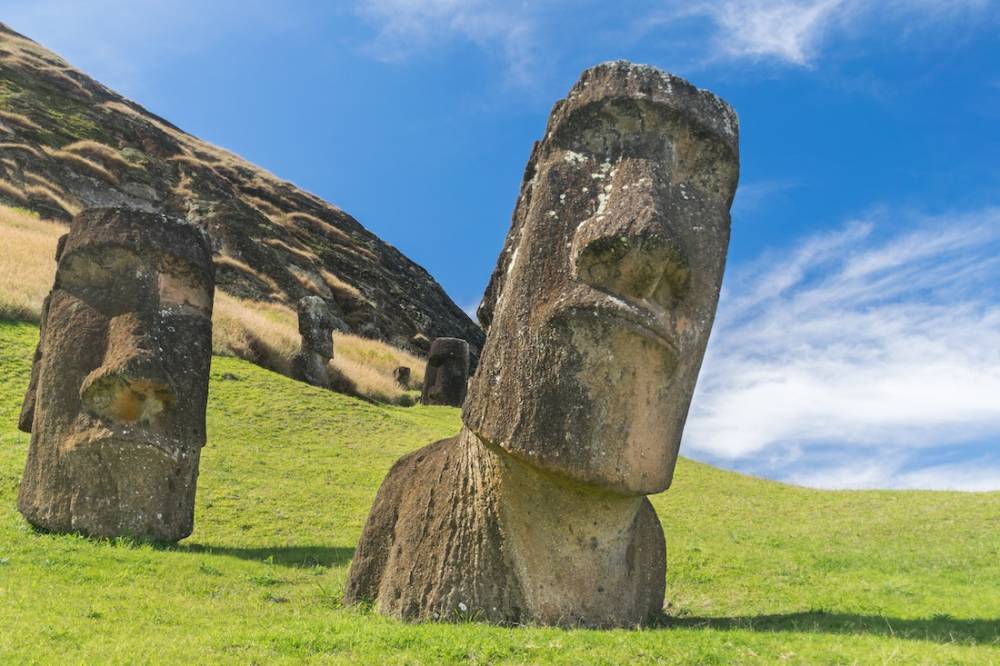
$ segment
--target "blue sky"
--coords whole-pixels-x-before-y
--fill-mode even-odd
[[[657,65],[721,95],[736,107],[741,119],[742,173],[723,300],[683,445],[686,454],[734,469],[815,486],[1000,489],[1000,6],[996,0],[726,0],[601,2],[461,0],[372,0],[312,2],[0,0],[0,18],[105,83],[206,140],[224,146],[344,208],[369,228],[428,269],[462,307],[475,308],[505,235],[530,144],[541,135],[550,107],[588,65],[616,57]]]

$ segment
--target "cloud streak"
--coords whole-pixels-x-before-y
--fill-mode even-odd
[[[719,315],[684,439],[687,452],[735,468],[814,485],[844,487],[897,486],[960,487],[955,465],[944,465],[938,478],[923,462],[948,450],[1000,439],[1000,224],[1000,208],[909,221],[910,232],[880,238],[872,221],[851,222],[839,231],[807,239],[791,252],[766,256],[728,275]],[[1000,456],[979,464],[998,470],[991,487],[1000,489]]]

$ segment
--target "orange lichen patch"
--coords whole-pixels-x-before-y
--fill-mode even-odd
[[[350,236],[339,228],[311,214],[299,212],[293,212],[285,215],[285,220],[293,225],[304,227],[341,241],[351,242]]]
[[[103,166],[81,155],[65,150],[53,149],[43,145],[43,150],[50,156],[72,166],[81,167],[89,171],[93,174],[113,184],[118,184],[118,177]]]
[[[25,115],[11,111],[4,110],[0,110],[0,118],[6,121],[20,126],[27,129],[37,130],[41,130],[42,128],[30,118]]]
[[[85,390],[82,399],[89,409],[101,416],[121,422],[132,423],[152,420],[176,403],[176,397],[169,387],[145,378],[129,379],[118,377],[111,377],[95,382]]]
[[[32,145],[23,143],[7,142],[2,142],[0,145],[0,151],[10,151],[17,150],[27,152],[39,159],[42,159],[42,154]]]
[[[71,152],[77,154],[94,158],[103,162],[105,166],[114,166],[126,169],[136,166],[128,160],[115,149],[110,146],[96,141],[88,140],[81,140],[63,147],[63,151]]]
[[[365,300],[360,292],[357,288],[341,279],[327,269],[320,269],[320,274],[328,287],[336,292],[347,294],[358,299]]]

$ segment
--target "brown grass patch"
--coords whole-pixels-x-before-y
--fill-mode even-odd
[[[5,180],[0,179],[0,194],[16,200],[20,202],[26,202],[26,197],[24,191],[16,185]]]
[[[320,274],[327,285],[331,290],[349,295],[361,301],[367,301],[356,287],[344,281],[330,271],[324,268],[320,270]]]
[[[91,172],[93,174],[112,184],[118,184],[119,180],[117,176],[102,165],[82,155],[67,150],[53,149],[43,145],[43,150],[50,156],[69,165],[80,167]]]
[[[9,150],[18,150],[27,152],[39,159],[43,158],[42,154],[34,146],[25,143],[5,142],[0,142],[0,151]]]
[[[334,225],[308,213],[298,212],[293,212],[285,215],[285,220],[293,226],[297,226],[304,227],[310,230],[339,240],[348,243],[352,242],[351,237],[346,233]]]
[[[217,255],[213,257],[214,263],[218,266],[230,266],[255,278],[266,284],[273,292],[280,293],[280,288],[277,282],[269,276],[254,269],[244,262],[228,255]]]
[[[38,130],[42,130],[42,127],[35,123],[32,119],[25,115],[11,111],[4,110],[0,110],[0,118],[20,126],[27,129]]]
[[[134,168],[136,165],[123,156],[120,152],[108,145],[92,140],[81,140],[68,145],[64,146],[63,150],[87,157],[90,157],[102,161],[106,167],[114,166],[124,169]]]
[[[54,190],[44,185],[29,185],[23,190],[28,197],[37,196],[46,198],[56,204],[69,215],[74,216],[79,213],[82,209],[80,205],[63,197],[61,193]]]
[[[299,257],[310,263],[319,263],[319,257],[309,249],[303,245],[300,247],[295,247],[286,242],[276,238],[269,238],[262,240],[265,244],[271,247],[283,250]]]
[[[4,249],[0,254],[0,318],[39,322],[41,304],[53,285],[56,263],[54,257],[58,239],[66,230],[65,226],[41,219],[29,212],[0,205],[0,244]]]

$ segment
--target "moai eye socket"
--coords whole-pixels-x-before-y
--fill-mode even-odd
[[[211,315],[213,293],[206,287],[200,274],[184,261],[171,257],[164,257],[159,265],[158,285],[160,309],[175,314],[205,316]]]

